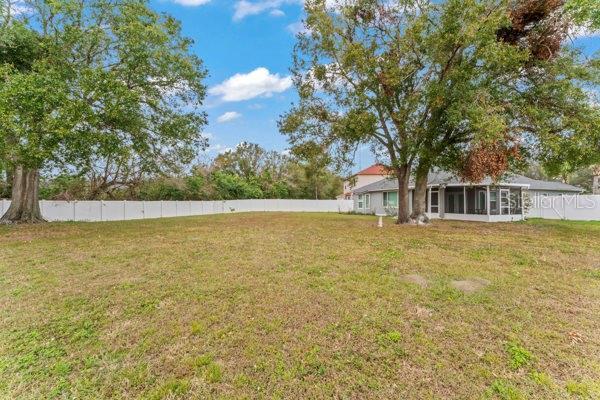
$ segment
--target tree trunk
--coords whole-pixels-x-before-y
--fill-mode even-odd
[[[430,221],[426,214],[426,204],[427,189],[429,166],[425,163],[420,163],[415,174],[415,187],[413,203],[413,210],[411,216],[412,221],[417,224],[426,224]]]
[[[404,224],[410,222],[409,207],[409,193],[408,189],[410,176],[410,165],[404,165],[396,168],[396,175],[398,182],[398,211],[397,224]]]
[[[7,167],[5,174],[5,184],[7,194],[8,192],[8,191],[12,190],[12,186],[13,178],[14,173],[12,169],[8,168]]]
[[[592,167],[592,172],[593,176],[592,181],[592,194],[600,194],[600,164],[599,164]]]
[[[0,220],[0,223],[33,223],[44,222],[40,211],[39,202],[39,170],[35,169],[27,169],[21,166],[17,166],[13,172],[13,180],[12,187],[11,204],[9,208]]]

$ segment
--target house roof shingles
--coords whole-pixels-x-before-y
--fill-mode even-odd
[[[498,182],[494,182],[491,178],[487,177],[481,182],[475,183],[463,182],[457,176],[447,172],[441,171],[430,172],[428,176],[428,185],[438,186],[440,185],[453,186],[476,185],[513,185],[527,187],[531,190],[568,191],[573,192],[582,192],[581,188],[560,182],[538,180],[515,174],[509,175],[505,177]],[[397,180],[392,176],[362,187],[355,191],[356,194],[381,191],[398,190],[398,185]],[[410,177],[409,188],[414,188],[414,178]]]

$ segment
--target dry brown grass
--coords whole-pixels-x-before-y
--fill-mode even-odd
[[[560,399],[600,397],[600,223],[544,222],[490,224],[438,221],[428,228],[387,224],[382,230],[375,227],[374,217],[322,214],[249,213],[185,218],[107,223],[68,223],[0,228],[0,397],[26,399],[51,398],[399,398],[406,399],[451,398]],[[451,280],[485,279],[491,283],[473,294],[462,293],[451,286]],[[406,280],[409,274],[417,274],[428,280],[425,288]]]

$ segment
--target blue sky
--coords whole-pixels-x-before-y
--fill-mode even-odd
[[[204,62],[210,74],[205,82],[209,88],[209,94],[204,105],[209,117],[209,124],[205,130],[209,137],[211,147],[200,159],[207,159],[228,148],[232,148],[242,141],[257,143],[267,149],[281,151],[287,148],[286,138],[278,132],[276,121],[297,98],[289,77],[295,34],[301,28],[302,4],[301,0],[153,0],[151,4],[156,10],[167,12],[182,22],[183,34],[196,42],[193,49]],[[584,47],[586,53],[590,54],[600,50],[600,36],[576,39],[576,45]],[[370,165],[374,160],[366,147],[356,156],[354,171]]]
[[[201,0],[186,0],[172,1],[162,0],[151,3],[155,9],[167,12],[182,22],[183,34],[195,40],[194,50],[202,59],[210,74],[206,81],[210,91],[204,105],[209,116],[209,124],[205,130],[208,134],[211,146],[207,156],[214,156],[220,151],[234,147],[242,140],[257,143],[266,148],[281,151],[287,148],[286,139],[278,131],[276,122],[281,114],[290,108],[291,103],[297,99],[289,76],[296,29],[301,18],[303,4],[299,2],[275,0],[253,2],[212,0],[205,3]]]

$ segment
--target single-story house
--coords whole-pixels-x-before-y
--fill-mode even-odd
[[[457,176],[443,171],[429,173],[426,201],[426,208],[428,217],[433,219],[438,218],[462,220],[498,222],[503,221],[514,221],[524,219],[526,210],[523,206],[527,198],[531,199],[537,196],[550,196],[566,194],[577,194],[582,192],[581,188],[559,182],[538,180],[519,175],[510,175],[497,182],[487,178],[476,184],[461,181]],[[358,213],[373,214],[386,213],[392,215],[397,213],[398,183],[395,178],[386,178],[360,188],[353,193],[354,211]],[[409,182],[409,208],[412,213],[412,207],[414,196],[414,181]]]

